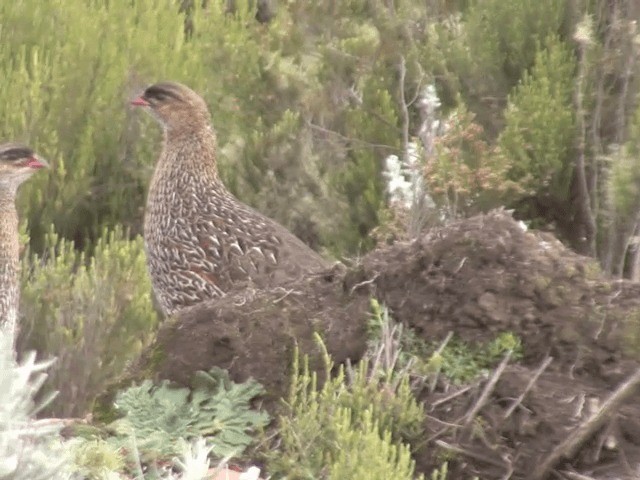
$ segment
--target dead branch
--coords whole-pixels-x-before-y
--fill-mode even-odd
[[[490,378],[477,401],[464,417],[464,425],[468,426],[473,420],[482,407],[486,404],[492,391],[493,391],[498,380],[504,371],[512,355],[513,351],[509,350]]]
[[[355,290],[363,286],[371,284],[379,277],[380,273],[376,273],[372,278],[355,284],[356,285],[353,285],[349,292],[350,295],[354,293]]]
[[[506,411],[503,416],[503,420],[506,420],[513,412],[522,402],[527,394],[531,389],[541,375],[551,363],[554,359],[552,357],[548,356],[541,365],[536,371],[521,394]]]
[[[562,471],[560,473],[571,480],[596,480],[595,478],[580,474],[576,472],[568,471]]]
[[[478,385],[468,385],[440,399],[436,401],[432,402],[430,406],[433,408],[437,406],[445,403],[465,393]]]
[[[436,440],[435,443],[439,447],[454,453],[460,454],[480,461],[485,463],[491,465],[501,468],[509,469],[510,465],[487,456],[479,453],[468,450],[458,446],[455,446],[441,440]]]
[[[446,346],[453,336],[453,332],[449,331],[445,339],[441,343],[437,350],[432,354],[432,359],[436,355],[440,355]],[[429,386],[429,390],[432,394],[436,387],[438,379],[440,368],[432,377]]]
[[[596,413],[583,422],[568,435],[563,442],[554,449],[539,465],[534,472],[531,478],[533,480],[543,480],[554,467],[563,459],[571,459],[583,443],[587,440],[598,430],[615,414],[618,409],[629,397],[633,395],[640,384],[640,368],[635,373],[630,376],[604,403],[597,413]]]

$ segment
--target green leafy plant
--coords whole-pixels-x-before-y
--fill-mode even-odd
[[[263,388],[252,380],[239,385],[229,381],[227,373],[219,369],[213,369],[209,372],[197,372],[192,389],[171,386],[166,381],[155,387],[149,380],[118,393],[115,403],[119,411],[126,415],[112,424],[121,435],[133,437],[144,459],[169,458],[179,452],[183,441],[204,437],[210,445],[212,454],[218,458],[241,454],[252,441],[251,433],[264,427],[269,421],[268,414],[250,409],[250,400],[263,393]]]

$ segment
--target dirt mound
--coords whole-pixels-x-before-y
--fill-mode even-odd
[[[640,478],[635,468],[640,460],[640,410],[632,405],[598,410],[610,393],[639,367],[635,357],[640,320],[640,286],[628,283],[607,281],[592,260],[571,253],[550,235],[529,232],[502,210],[435,229],[415,242],[400,243],[374,251],[345,273],[334,271],[274,290],[260,292],[248,287],[212,305],[204,304],[183,313],[162,327],[156,342],[133,371],[135,377],[159,377],[186,383],[193,371],[215,365],[228,369],[236,381],[252,376],[267,387],[269,401],[287,393],[293,345],[311,356],[312,367],[322,362],[312,334],[319,332],[336,362],[357,361],[365,350],[367,312],[372,294],[389,307],[395,320],[409,324],[423,339],[438,342],[450,332],[467,341],[491,340],[500,332],[510,331],[522,338],[525,356],[521,365],[509,365],[493,380],[456,388],[445,386],[422,395],[429,412],[424,445],[415,457],[425,473],[438,464],[442,451],[454,459],[449,478],[534,478],[531,473],[546,460],[550,469],[576,470],[600,475],[593,478]],[[568,452],[558,448],[595,411],[600,411],[601,422]],[[556,450],[562,453],[558,459],[548,457]],[[506,416],[515,399],[520,399],[516,407]],[[545,369],[535,373],[544,360]],[[633,384],[625,395],[633,394]]]
[[[265,400],[270,404],[287,394],[291,377],[290,365],[295,345],[310,358],[310,367],[320,369],[324,364],[313,332],[319,332],[337,363],[361,358],[366,348],[366,325],[364,321],[369,304],[367,295],[352,296],[344,292],[339,272],[328,272],[323,275],[312,276],[294,285],[268,290],[256,290],[250,287],[229,295],[213,304],[203,304],[185,311],[178,317],[165,323],[159,331],[155,344],[143,355],[135,376],[168,379],[187,386],[194,371],[217,366],[228,370],[234,381],[241,382],[253,377],[265,386],[267,393]]]
[[[498,332],[511,331],[523,338],[525,346],[525,363],[533,365],[549,354],[555,358],[554,366],[610,381],[619,381],[626,370],[617,368],[625,352],[630,352],[635,348],[630,339],[638,335],[637,320],[640,313],[640,286],[626,282],[611,282],[603,278],[596,263],[591,259],[574,254],[549,234],[530,232],[504,211],[495,211],[488,214],[474,217],[431,232],[415,242],[395,245],[372,253],[366,257],[358,270],[350,272],[347,279],[349,286],[373,279],[367,286],[376,297],[390,308],[395,318],[410,325],[424,338],[441,339],[449,330],[466,340],[491,340]]]

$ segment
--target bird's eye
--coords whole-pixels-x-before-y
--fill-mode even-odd
[[[26,159],[33,155],[33,151],[29,149],[20,147],[16,147],[5,151],[0,154],[0,158],[5,161],[11,161],[13,162]]]
[[[162,103],[171,100],[180,100],[179,94],[169,87],[161,84],[151,86],[146,89],[144,94],[144,98],[151,102],[158,103]]]

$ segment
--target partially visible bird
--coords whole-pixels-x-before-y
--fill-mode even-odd
[[[33,150],[26,146],[14,143],[0,144],[0,327],[11,335],[12,341],[15,341],[19,299],[19,247],[18,217],[15,203],[17,191],[20,185],[38,170],[48,166],[46,161],[37,155]]]
[[[185,307],[222,296],[236,285],[247,282],[263,288],[295,280],[305,273],[324,269],[328,264],[322,257],[281,225],[241,202],[229,192],[220,179],[217,168],[217,144],[206,103],[197,93],[182,84],[166,82],[151,85],[131,104],[143,107],[162,125],[164,135],[162,149],[149,187],[144,222],[144,234],[149,272],[156,297],[164,314],[171,315]]]

